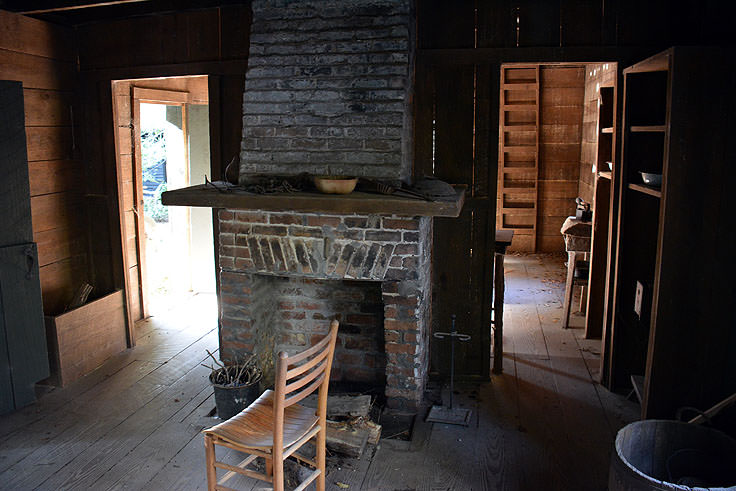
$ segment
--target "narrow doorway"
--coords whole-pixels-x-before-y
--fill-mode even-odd
[[[204,183],[205,176],[210,174],[209,113],[206,76],[113,81],[114,112],[117,123],[118,176],[120,187],[121,230],[123,237],[127,297],[132,322],[168,311],[189,295],[215,292],[215,278],[211,210],[183,207],[166,207],[161,204],[161,193],[168,190]]]
[[[583,329],[586,339],[602,339],[599,357],[606,358],[606,328],[612,315],[607,307],[611,293],[612,272],[609,267],[616,203],[613,177],[616,169],[616,98],[617,64],[613,62],[585,63],[541,63],[508,63],[501,66],[500,79],[498,180],[497,197],[497,229],[514,230],[514,241],[508,250],[517,252],[556,254],[557,261],[572,264],[568,272],[561,326]],[[568,218],[576,215],[576,198],[582,199],[593,212],[576,231],[576,239],[567,244],[560,230]],[[584,272],[576,280],[573,271]],[[574,303],[576,307],[567,315]]]

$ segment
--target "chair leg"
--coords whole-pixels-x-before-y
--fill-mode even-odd
[[[319,475],[316,479],[316,487],[317,491],[324,491],[326,482],[326,430],[325,424],[322,424],[322,427],[317,435],[316,456],[316,460],[317,466],[320,471]]]
[[[206,458],[206,470],[208,491],[215,491],[217,482],[215,463],[215,452],[213,439],[209,435],[205,435],[204,439]]]
[[[274,448],[272,461],[272,465],[273,491],[284,491],[284,467],[283,450],[278,449]]]
[[[266,475],[271,476],[273,476],[273,460],[270,458],[265,458],[265,471]]]

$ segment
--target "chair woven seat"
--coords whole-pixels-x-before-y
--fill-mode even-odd
[[[245,447],[266,449],[273,446],[274,391],[268,389],[255,401],[248,407],[228,420],[204,431],[204,433],[213,435],[232,444]],[[317,424],[318,420],[315,409],[295,404],[284,409],[284,427],[283,444],[284,448],[289,447],[306,434]]]

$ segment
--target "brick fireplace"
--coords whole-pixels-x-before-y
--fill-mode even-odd
[[[385,387],[387,407],[396,411],[415,412],[421,401],[428,368],[431,284],[430,280],[431,218],[367,215],[296,214],[258,211],[220,210],[221,356],[226,359],[255,352],[268,380],[272,375],[273,354],[281,350],[296,352],[312,344],[313,338],[326,334],[331,319],[337,318],[341,323],[335,357],[333,380],[368,383]]]
[[[162,202],[168,205],[208,206],[219,209],[220,346],[223,360],[255,353],[269,380],[275,353],[300,351],[326,332],[331,318],[341,321],[332,377],[337,381],[366,383],[384,392],[387,407],[396,412],[416,412],[421,402],[429,365],[432,227],[432,216],[458,217],[463,204],[464,190],[446,199],[427,201],[358,192],[343,196],[325,196],[308,191],[259,195],[236,188],[215,190],[211,185],[164,192]],[[412,182],[414,15],[412,0],[254,0],[248,68],[243,99],[243,135],[240,155],[239,184],[251,184],[255,176],[340,175],[367,177],[395,184]]]

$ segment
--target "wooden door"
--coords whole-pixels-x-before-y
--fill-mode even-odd
[[[119,203],[124,261],[127,301],[133,322],[148,316],[147,301],[147,277],[143,199],[143,175],[142,171],[140,111],[141,103],[160,104],[182,106],[182,121],[186,122],[186,105],[189,100],[189,93],[185,91],[166,90],[136,87],[134,82],[116,82],[118,90],[114,90],[117,126],[118,159],[120,163],[120,169],[118,174],[119,188]],[[186,127],[183,132],[186,138]]]
[[[488,377],[490,373],[490,319],[492,292],[492,263],[495,226],[495,152],[490,156],[491,95],[498,87],[498,81],[493,82],[490,67],[486,65],[443,66],[420,62],[417,67],[415,149],[415,176],[431,175],[451,183],[468,185],[465,206],[457,219],[444,218],[434,219],[432,319],[432,331],[450,331],[452,313],[457,315],[457,331],[471,336],[471,342],[457,343],[456,368],[458,375],[466,377]],[[431,339],[431,369],[445,375],[449,373],[450,347],[447,340]]]
[[[49,375],[49,367],[43,318],[37,248],[33,240],[24,110],[23,88],[20,82],[0,81],[0,187],[0,291],[0,414],[29,404],[35,400],[34,384]]]

